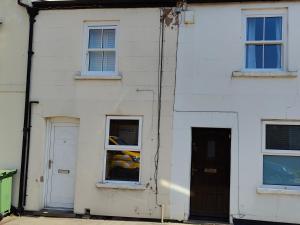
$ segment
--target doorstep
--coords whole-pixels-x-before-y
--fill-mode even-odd
[[[76,214],[71,210],[59,209],[42,209],[42,210],[34,212],[33,213],[34,216],[53,217],[64,218],[76,218]]]
[[[229,223],[216,222],[212,221],[195,220],[194,220],[188,220],[186,221],[182,221],[186,224],[190,224],[205,225],[229,225]]]

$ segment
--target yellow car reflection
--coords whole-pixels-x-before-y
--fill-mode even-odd
[[[121,168],[128,169],[132,170],[139,169],[140,165],[140,152],[133,151],[127,150],[123,150],[125,151],[113,151],[115,152],[111,155],[110,166],[111,169],[116,168]],[[109,139],[109,144],[112,145],[127,145],[123,140],[116,136],[110,136]]]

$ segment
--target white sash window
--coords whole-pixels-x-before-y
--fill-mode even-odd
[[[117,75],[117,26],[104,25],[100,26],[90,25],[86,27],[87,39],[86,37],[85,50],[84,75]]]
[[[245,70],[267,70],[277,71],[284,70],[286,61],[285,57],[286,53],[286,18],[284,14],[279,14],[276,12],[271,12],[264,14],[256,14],[246,13],[245,22]]]

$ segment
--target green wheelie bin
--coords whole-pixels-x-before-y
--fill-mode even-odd
[[[17,170],[0,170],[0,222],[3,218],[3,217],[9,214],[11,209],[11,205],[12,187],[12,177],[15,173],[16,175]]]

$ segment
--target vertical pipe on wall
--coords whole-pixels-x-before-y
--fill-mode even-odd
[[[35,18],[38,14],[38,9],[29,6],[25,4],[18,0],[19,5],[26,8],[29,19],[29,33],[27,63],[26,85],[25,98],[24,115],[23,130],[22,151],[20,175],[19,199],[18,206],[18,210],[21,214],[24,210],[24,208],[26,201],[26,191],[28,171],[29,149],[30,126],[29,121],[30,123],[30,117],[29,113],[31,112],[30,107],[31,106],[30,99],[31,75],[32,61],[32,57],[34,53],[33,50],[33,40],[34,28]]]

